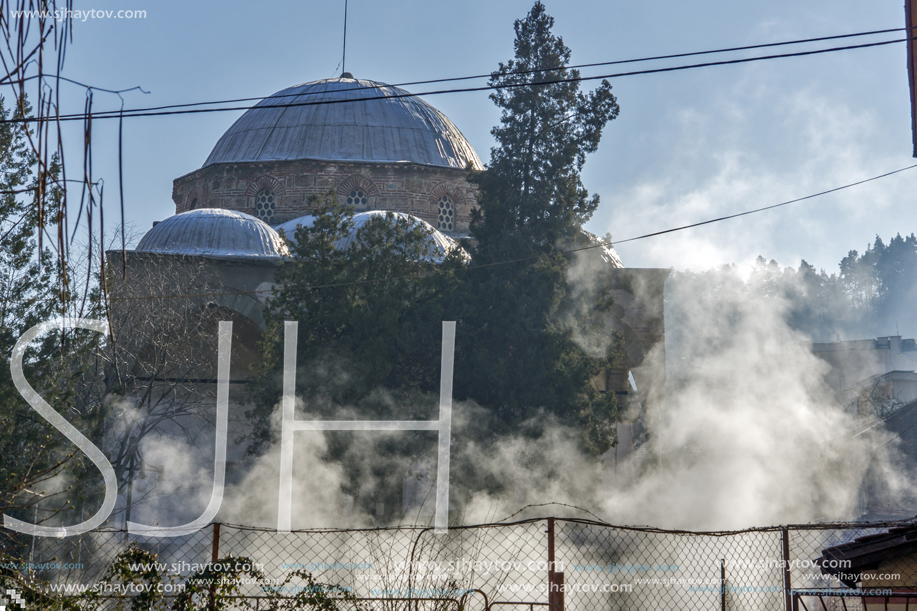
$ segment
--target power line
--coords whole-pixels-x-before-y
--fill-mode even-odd
[[[620,244],[683,230],[756,213],[802,201],[838,191],[886,177],[915,168],[917,164],[852,183],[831,189],[799,198],[768,206],[687,225],[655,232],[614,242],[614,244]]]
[[[846,189],[912,169],[917,168],[917,164],[852,183],[803,197],[772,205],[701,222],[664,230],[613,242],[612,245],[639,240],[684,230],[768,210]],[[111,298],[112,301],[125,300],[125,301],[179,298],[213,297],[245,294],[252,295],[273,292],[273,288],[271,291],[232,291],[131,297]],[[433,272],[396,278],[384,278],[301,287],[301,290],[315,290],[376,283],[421,276],[429,275]],[[471,267],[469,270],[473,270],[530,261],[538,259],[539,255],[529,257],[495,262]],[[604,247],[603,243],[558,252],[562,254],[567,254]]]
[[[906,38],[813,50],[693,64],[582,77],[551,79],[541,81],[436,90],[413,93],[408,92],[348,99],[307,101],[261,106],[254,105],[210,108],[192,108],[159,110],[155,108],[60,115],[52,119],[56,121],[72,121],[76,120],[145,117],[236,111],[257,108],[283,108],[318,105],[360,102],[385,99],[407,98],[424,96],[541,86],[671,72],[708,67],[731,65],[777,59],[815,55],[850,50],[870,48],[905,42]],[[0,123],[23,123],[36,122],[50,119],[20,118],[4,120]],[[605,62],[591,65],[605,65],[649,60],[622,60],[618,62]],[[707,51],[681,55],[692,55],[714,53],[721,51]],[[261,100],[274,98],[246,98],[239,101]],[[202,102],[193,105],[219,104],[224,102]],[[557,69],[538,69],[530,72],[548,72]],[[483,78],[476,76],[449,80]],[[770,46],[795,43],[769,43]],[[860,34],[852,34],[839,37],[855,36]],[[445,79],[428,82],[444,82]],[[363,90],[368,89],[361,87],[353,90]],[[297,97],[303,94],[288,94]],[[172,108],[184,106],[175,104]],[[566,69],[575,69],[573,65]]]
[[[779,203],[713,219],[658,231],[612,242],[612,246],[672,233],[765,211],[811,199],[857,186],[916,168],[917,164],[816,193]],[[113,301],[130,301],[162,299],[212,297],[236,295],[255,295],[273,292],[273,290],[266,290],[208,292],[109,298]],[[385,282],[402,279],[426,276],[436,272],[429,271],[419,274],[393,278],[383,278],[301,287],[301,290],[316,290]],[[541,255],[516,259],[500,261],[469,267],[469,271],[537,260]],[[557,252],[562,255],[604,247],[605,244],[601,243]],[[39,298],[15,300],[6,299],[0,300],[6,303],[34,303],[45,300]]]
[[[913,401],[891,414],[877,424],[880,424],[891,418],[902,414],[914,407],[917,403],[917,401]],[[917,426],[917,419],[910,426],[900,431],[885,443],[882,446],[882,448],[886,447],[893,442],[902,437],[902,435],[916,426]]]
[[[140,85],[117,90],[109,89],[98,86],[92,85],[56,74],[36,74],[27,77],[8,79],[0,79],[0,85],[4,85],[21,84],[33,80],[39,79],[43,81],[62,81],[79,86],[87,90],[91,90],[118,95],[136,90],[148,95],[152,92],[144,90]]]
[[[575,69],[682,58],[687,57],[803,44],[905,31],[907,27],[886,29],[776,42],[673,54],[563,66],[544,67],[513,71],[508,74],[529,74],[567,69]],[[490,78],[492,73],[466,76],[412,81],[387,85],[378,85],[374,87],[354,87],[337,90],[343,92],[379,88],[383,86],[401,87]],[[237,103],[263,100],[264,96],[167,105],[135,109],[130,112],[144,112],[207,105]],[[294,94],[272,95],[271,100],[287,97],[300,97],[304,95],[314,95],[318,92],[306,92]],[[62,77],[60,79],[89,88],[105,91],[111,91]],[[138,89],[144,93],[149,93],[137,87],[112,92],[120,93]],[[100,114],[120,112],[121,111],[100,111]],[[37,76],[24,79],[28,80]]]
[[[847,189],[916,168],[917,164],[865,179],[784,202],[696,223],[663,230],[612,242],[613,245],[636,241],[736,218],[769,210]],[[211,297],[246,294],[253,295],[262,294],[275,291],[271,289],[270,291],[233,291],[184,294],[111,298],[112,301],[124,300],[128,301],[154,299]],[[394,278],[383,278],[301,287],[301,290],[316,290],[376,283],[429,275],[436,272],[426,272],[426,273]],[[469,267],[469,271],[537,260],[541,255],[516,259],[500,261]],[[559,251],[561,255],[605,247],[602,243],[567,250]]]

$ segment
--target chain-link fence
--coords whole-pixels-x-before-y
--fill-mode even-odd
[[[553,610],[750,610],[894,608],[897,599],[917,609],[917,598],[906,599],[907,592],[917,592],[917,548],[877,566],[871,587],[890,585],[893,589],[868,599],[841,581],[844,572],[824,573],[825,550],[840,549],[896,528],[917,532],[917,521],[873,524],[854,523],[771,527],[732,532],[692,532],[613,526],[588,519],[542,518],[509,523],[456,527],[441,535],[424,527],[277,532],[267,529],[215,524],[183,538],[143,538],[120,531],[99,530],[83,536],[60,539],[15,535],[4,544],[8,584],[12,569],[21,587],[44,588],[46,592],[72,593],[88,587],[100,595],[94,608],[109,610],[129,607],[138,592],[123,589],[131,571],[149,581],[170,585],[164,597],[175,596],[195,575],[232,582],[229,608],[280,608],[277,601],[302,593],[305,584],[331,586],[344,608],[433,610],[510,608],[531,609],[551,605]],[[213,607],[213,585],[196,599],[204,608]],[[113,575],[109,569],[121,553],[127,571]],[[886,597],[882,607],[868,606],[881,595]],[[135,550],[125,564],[125,550]],[[301,581],[307,572],[315,581]]]

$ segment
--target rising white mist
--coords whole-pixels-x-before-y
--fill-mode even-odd
[[[787,303],[777,295],[754,299],[756,292],[723,289],[736,281],[734,274],[707,274],[703,282],[671,280],[667,286],[667,383],[663,396],[648,404],[644,419],[648,439],[645,451],[632,458],[632,477],[617,479],[601,507],[612,522],[689,529],[733,529],[777,524],[857,519],[858,492],[868,474],[899,499],[913,498],[907,482],[907,469],[881,427],[857,436],[865,424],[836,401],[836,392],[825,384],[826,364],[810,352],[806,337],[790,329],[786,322]]]
[[[642,371],[642,379],[665,380],[665,388],[640,388],[642,401],[621,406],[622,424],[643,426],[647,434],[640,448],[619,448],[616,469],[585,453],[579,432],[541,414],[521,427],[519,433],[488,437],[492,416],[477,404],[455,403],[452,450],[452,521],[467,524],[500,520],[531,504],[561,503],[580,507],[611,523],[700,530],[723,529],[859,518],[858,495],[865,478],[905,505],[914,499],[909,466],[902,460],[894,439],[879,427],[857,436],[869,424],[844,409],[824,380],[827,365],[809,352],[806,338],[786,325],[787,303],[780,297],[753,298],[754,292],[737,290],[735,274],[699,281],[670,281],[666,290],[667,371]],[[343,460],[362,474],[357,496],[342,464],[329,460],[328,440],[319,433],[297,433],[295,437],[293,528],[346,527],[431,521],[436,454],[434,437],[412,457],[394,456],[386,449],[398,432],[365,434],[348,448]],[[143,442],[149,463],[161,465],[164,482],[151,487],[136,510],[144,517],[158,516],[160,524],[179,523],[205,505],[210,489],[212,438],[204,435],[195,444],[161,435]],[[256,458],[236,458],[219,517],[220,521],[273,528],[277,517],[279,446]],[[418,500],[379,514],[373,506],[364,507],[354,499],[384,492],[393,482],[378,475],[400,470],[409,475]],[[578,269],[570,278],[574,292],[593,299],[595,275]],[[604,350],[595,336],[576,336],[592,354]],[[341,418],[352,416],[347,406],[340,406]],[[429,412],[433,413],[437,397],[430,397]],[[308,408],[300,403],[301,417]]]

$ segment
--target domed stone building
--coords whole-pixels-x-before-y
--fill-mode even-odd
[[[225,208],[247,213],[273,225],[310,213],[309,196],[335,191],[341,202],[354,207],[354,211],[387,210],[412,214],[448,235],[466,234],[476,196],[466,177],[467,169],[482,170],[481,162],[468,141],[445,115],[402,89],[369,80],[355,79],[347,72],[338,78],[316,81],[284,89],[261,101],[235,122],[219,140],[202,167],[174,181],[173,198],[178,213],[201,208]]]
[[[201,168],[175,179],[172,189],[177,214],[157,223],[126,256],[125,268],[135,271],[111,289],[116,292],[158,291],[149,283],[158,282],[182,298],[183,309],[215,308],[257,335],[264,326],[264,302],[274,285],[274,271],[289,253],[278,228],[291,240],[298,225],[311,225],[310,197],[333,192],[342,204],[354,208],[356,231],[365,220],[388,211],[428,228],[434,261],[458,246],[455,238],[468,235],[471,212],[477,201],[467,172],[484,169],[471,144],[443,113],[403,89],[344,73],[340,78],[324,79],[290,87],[265,98],[235,121],[219,139]],[[596,264],[614,276],[616,313],[611,322],[625,337],[629,368],[638,366],[662,336],[662,286],[666,270],[625,270],[615,250],[607,246],[590,252]],[[598,383],[604,389],[628,389],[625,370]],[[121,252],[111,252],[117,269]],[[343,249],[354,239],[341,240]]]
[[[131,376],[193,394],[200,388],[214,390],[217,373],[216,321],[233,321],[230,380],[232,397],[244,396],[237,384],[249,382],[261,357],[258,345],[265,329],[264,304],[274,287],[275,272],[289,255],[288,244],[295,240],[295,227],[312,224],[310,196],[331,193],[356,212],[353,233],[337,243],[339,248],[348,248],[361,224],[374,217],[406,219],[429,230],[431,260],[436,262],[458,246],[456,239],[467,235],[476,196],[467,173],[484,168],[471,145],[447,116],[404,90],[344,73],[341,77],[302,84],[274,93],[243,114],[220,138],[202,167],[173,181],[175,215],[154,224],[132,252],[110,251],[113,282],[110,288],[112,332],[129,341],[136,356]],[[615,311],[608,321],[624,336],[627,365],[597,377],[594,382],[601,391],[627,394],[631,389],[628,372],[648,362],[647,371],[662,371],[663,284],[669,270],[627,270],[611,247],[587,251],[593,271],[610,274]],[[634,370],[637,385],[662,388],[659,380]],[[243,461],[240,448],[232,447],[228,462]],[[405,488],[405,508],[413,501]]]
[[[147,308],[146,316],[162,317],[205,310],[246,330],[247,345],[254,347],[264,325],[264,302],[274,285],[274,272],[289,253],[278,228],[292,241],[297,225],[311,225],[310,196],[335,192],[341,203],[354,208],[354,235],[367,219],[391,212],[430,232],[431,259],[437,261],[459,246],[455,239],[467,235],[475,195],[467,171],[484,169],[471,144],[444,114],[405,90],[346,74],[339,78],[319,80],[278,91],[244,113],[218,141],[202,167],[175,180],[172,192],[177,214],[155,224],[132,251],[125,252],[127,274],[112,286],[117,318],[127,321],[137,316],[128,309],[132,297],[166,292],[173,295],[160,308]],[[248,367],[235,367],[233,377],[246,378]],[[110,252],[116,270],[120,265],[121,252]],[[341,241],[340,248],[349,247],[353,235]]]

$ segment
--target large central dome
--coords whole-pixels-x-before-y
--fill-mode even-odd
[[[341,78],[320,80],[291,87],[264,99],[238,119],[219,140],[204,165],[231,163],[314,159],[332,161],[377,162],[405,162],[434,166],[463,169],[470,163],[474,168],[481,169],[481,163],[470,144],[446,116],[425,102],[401,89],[373,81],[350,78],[347,73]]]

